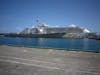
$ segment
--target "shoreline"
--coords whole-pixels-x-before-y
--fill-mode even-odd
[[[31,46],[18,45],[14,45],[8,44],[9,45],[4,44],[0,44],[0,46],[8,46],[12,47],[10,46],[15,47],[20,47],[29,48],[42,49],[46,49],[44,50],[49,49],[56,50],[63,51],[76,52],[87,52],[96,53],[100,53],[100,51],[87,50],[83,50],[75,49],[69,49],[57,48],[51,48],[43,47]]]

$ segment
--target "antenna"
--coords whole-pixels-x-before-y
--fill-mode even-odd
[[[40,22],[39,17],[36,21],[37,23],[37,27],[40,27]]]
[[[32,24],[32,28],[34,28],[34,21]],[[34,20],[32,17],[32,22]]]

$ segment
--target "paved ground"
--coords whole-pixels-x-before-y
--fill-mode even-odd
[[[5,46],[0,46],[0,75],[100,75],[100,53],[82,52],[68,51],[47,49],[30,48],[19,47]]]

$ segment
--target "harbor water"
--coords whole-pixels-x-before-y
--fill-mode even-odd
[[[68,38],[70,39],[58,38],[29,38],[15,37],[2,37],[4,36],[0,37],[0,44],[10,45],[21,46],[35,47],[44,48],[53,48],[58,49],[71,50],[75,50],[90,51],[99,51],[100,53],[100,40],[90,39],[74,39]]]

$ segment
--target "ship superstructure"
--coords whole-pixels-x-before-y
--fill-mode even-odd
[[[27,28],[20,32],[20,34],[36,34],[34,33],[42,34],[55,33],[65,33],[63,32],[68,33],[84,33],[84,29],[81,28],[73,24],[72,24],[67,27],[55,27],[57,26],[53,27],[50,27],[45,24],[40,23],[38,19],[37,22],[37,27],[35,28],[29,28],[31,29]],[[88,29],[88,31],[89,31],[89,30]]]

